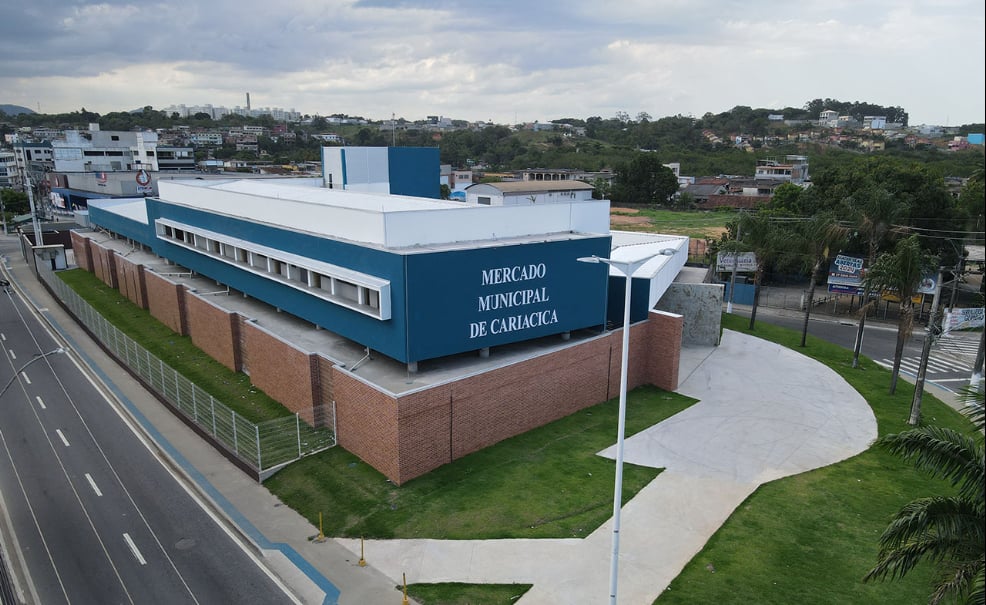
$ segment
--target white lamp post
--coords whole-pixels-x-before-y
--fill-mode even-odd
[[[617,601],[619,542],[621,525],[620,520],[622,501],[623,471],[626,408],[628,373],[628,362],[632,274],[657,255],[670,256],[678,251],[673,248],[667,248],[641,259],[629,261],[622,261],[595,256],[578,258],[579,262],[602,263],[615,268],[625,276],[624,316],[622,346],[616,463],[616,473],[614,493],[612,549],[610,568],[610,604],[615,605]]]
[[[15,373],[0,391],[0,397],[4,394],[16,379],[20,373],[24,371],[31,364],[50,355],[64,353],[64,350],[61,346],[55,349],[44,353],[37,354],[21,366],[20,368],[16,369]]]

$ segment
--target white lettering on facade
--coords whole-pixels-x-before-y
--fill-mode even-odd
[[[555,309],[542,310],[523,312],[513,315],[471,322],[469,326],[469,338],[471,339],[547,326],[559,322]],[[542,305],[550,302],[550,297],[545,286],[480,295],[477,299],[479,313],[499,311],[532,305]],[[545,263],[508,266],[481,270],[481,286],[491,286],[545,279],[547,271]]]
[[[534,289],[526,289],[509,292],[485,295],[478,298],[478,311],[482,312],[539,303],[548,302],[550,298],[545,287]]]
[[[531,313],[492,319],[489,323],[489,334],[499,334],[538,327],[553,324],[558,322],[557,315],[555,310],[545,310]]]
[[[543,262],[538,264],[522,265],[518,265],[510,267],[502,267],[483,270],[481,276],[481,285],[485,286],[490,285],[496,285],[505,283],[518,282],[544,278],[546,274],[546,266]]]

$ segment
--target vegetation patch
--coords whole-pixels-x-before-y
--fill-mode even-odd
[[[245,418],[254,423],[292,415],[288,409],[253,385],[245,374],[232,371],[196,347],[189,337],[179,335],[153,317],[148,311],[141,308],[101,281],[91,273],[81,268],[57,272],[60,278],[109,322],[166,364]]]
[[[452,462],[399,487],[340,447],[298,461],[268,479],[264,485],[316,525],[322,512],[323,532],[332,536],[380,538],[484,539],[511,538],[584,538],[611,516],[615,470],[614,461],[596,454],[616,441],[618,402],[614,398]],[[650,387],[640,387],[629,394],[627,408],[627,436],[639,432],[694,404],[694,399]],[[624,502],[628,500],[660,473],[657,469],[626,464],[624,471]]]

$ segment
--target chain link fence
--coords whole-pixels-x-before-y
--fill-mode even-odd
[[[261,481],[284,466],[305,456],[336,446],[334,409],[321,405],[306,413],[255,423],[242,416],[190,381],[110,323],[46,266],[41,263],[38,267],[40,277],[71,312],[113,355],[183,415],[211,437],[230,454],[256,471]]]

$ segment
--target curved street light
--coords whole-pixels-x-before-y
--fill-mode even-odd
[[[50,355],[64,353],[64,350],[61,346],[55,349],[41,354],[37,354],[17,369],[13,375],[0,391],[0,398],[2,396],[24,369],[33,363]]]

